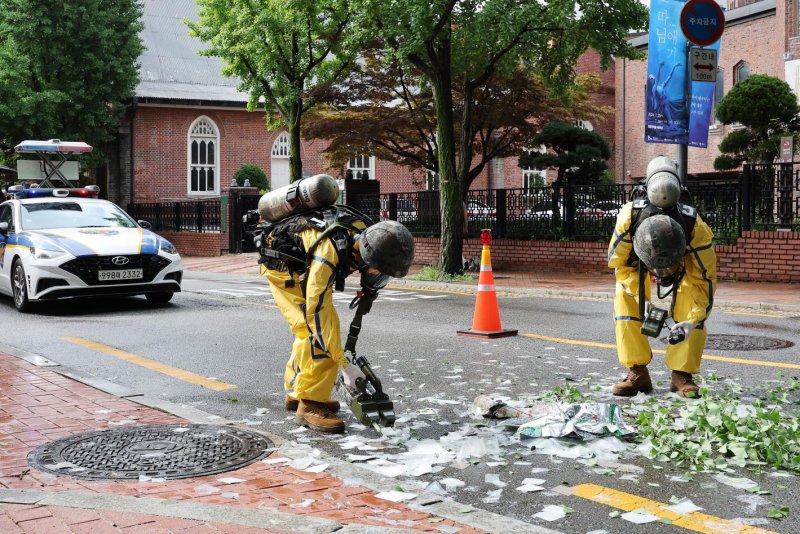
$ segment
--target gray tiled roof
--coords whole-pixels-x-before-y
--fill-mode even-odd
[[[135,94],[138,98],[215,102],[240,103],[247,102],[248,94],[237,91],[238,79],[224,77],[221,73],[223,62],[219,58],[201,56],[197,53],[207,47],[204,42],[189,36],[189,30],[182,19],[197,20],[199,8],[193,0],[144,0],[144,29],[141,36],[146,49],[140,57],[140,81]]]

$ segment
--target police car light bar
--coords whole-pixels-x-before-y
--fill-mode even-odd
[[[34,187],[26,188],[21,185],[15,185],[8,188],[7,192],[9,196],[15,199],[23,199],[53,197],[73,197],[98,198],[100,190],[99,186],[95,185],[89,185],[83,188],[40,188]]]
[[[21,153],[87,153],[92,151],[93,147],[83,142],[65,142],[58,139],[52,139],[45,141],[27,140],[23,141],[15,147],[16,152]]]

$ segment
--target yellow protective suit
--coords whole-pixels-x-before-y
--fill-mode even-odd
[[[262,264],[261,271],[268,281],[275,301],[287,321],[294,336],[292,351],[285,368],[284,379],[285,393],[291,398],[323,402],[329,400],[337,378],[338,370],[348,365],[341,341],[339,317],[333,305],[332,297],[338,258],[337,250],[329,238],[324,238],[316,246],[308,272],[304,296],[298,273],[294,274],[294,286],[287,288],[285,282],[291,277],[288,272],[268,269]],[[306,228],[298,233],[306,251],[316,241],[321,232],[313,228]],[[356,235],[356,250],[352,251],[350,274],[355,271],[360,260],[357,249],[358,244]],[[360,229],[366,225],[357,221],[352,225]]]
[[[674,296],[675,300],[673,318],[675,322],[691,321],[696,326],[686,341],[675,345],[668,345],[666,351],[666,364],[669,369],[694,374],[698,372],[707,334],[705,324],[713,305],[713,297],[717,282],[716,271],[716,257],[712,243],[713,232],[698,214],[691,238],[687,237],[688,243],[685,258],[685,273]],[[608,252],[608,266],[615,269],[616,289],[614,303],[615,331],[619,362],[628,368],[638,365],[646,365],[652,360],[652,353],[647,336],[640,333],[642,320],[639,316],[638,295],[639,288],[638,267],[629,265],[633,244],[630,229],[633,203],[628,203],[620,210]],[[646,299],[650,298],[650,280],[645,283]]]

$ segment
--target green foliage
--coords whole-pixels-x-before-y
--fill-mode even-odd
[[[558,169],[558,175],[555,185],[559,186],[568,181],[573,184],[586,184],[600,181],[608,169],[607,162],[611,155],[609,146],[605,139],[597,133],[572,124],[561,122],[550,122],[542,130],[530,140],[530,146],[544,145],[549,151],[543,153],[532,151],[520,157],[519,163],[520,167],[531,167],[535,169]]]
[[[475,280],[478,276],[471,274],[448,274],[433,266],[424,266],[417,274],[409,275],[406,278],[414,280],[435,281],[453,282],[464,281],[470,281]]]
[[[719,147],[721,154],[713,161],[716,170],[726,170],[738,168],[743,163],[772,163],[780,154],[780,136],[794,136],[796,145],[800,128],[800,120],[796,117],[800,111],[796,97],[787,83],[776,77],[765,75],[753,75],[735,85],[720,102],[717,109],[717,116],[723,124],[740,124],[743,128],[734,130],[725,137]]]
[[[71,141],[80,140],[93,145],[97,153],[102,153],[102,144],[115,138],[120,120],[139,80],[136,61],[143,50],[139,34],[142,28],[140,3],[135,0],[40,0],[33,2],[22,0],[0,0],[0,148],[9,152],[20,140],[58,138]]]
[[[301,117],[317,103],[314,91],[337,80],[352,67],[363,35],[355,21],[349,0],[197,0],[200,7],[200,21],[194,22],[186,21],[193,35],[210,44],[203,54],[222,58],[226,64],[223,73],[227,76],[236,76],[242,80],[240,89],[250,94],[248,109],[253,110],[260,106],[261,98],[268,104],[267,123],[272,128],[287,127],[290,134],[290,174],[292,181],[300,179],[302,172],[299,148]]]
[[[250,164],[244,164],[234,173],[233,178],[240,187],[244,186],[247,179],[251,187],[256,187],[261,191],[269,191],[269,187],[268,179],[264,171],[256,165]]]
[[[750,406],[743,405],[739,400],[741,388],[734,387],[732,392],[710,396],[707,388],[701,388],[702,397],[690,402],[680,401],[677,418],[672,406],[654,398],[648,401],[649,408],[640,412],[638,419],[640,437],[652,441],[651,455],[657,460],[671,462],[675,465],[688,465],[700,470],[727,471],[731,466],[755,468],[767,465],[800,473],[800,420],[797,415],[786,410],[790,404],[789,393],[796,391],[796,382],[791,381],[788,387],[778,386],[769,391],[766,399],[758,399]]]
[[[636,0],[588,0],[540,3],[536,2],[510,2],[503,0],[354,0],[354,4],[366,16],[364,23],[384,46],[386,54],[403,65],[417,69],[431,85],[436,119],[436,135],[442,214],[442,245],[439,263],[447,273],[456,273],[461,269],[462,235],[463,224],[461,206],[467,188],[473,140],[470,135],[460,135],[455,126],[455,116],[460,115],[462,131],[471,132],[473,122],[481,119],[472,109],[476,93],[494,80],[510,78],[520,65],[530,74],[539,75],[552,94],[567,95],[573,85],[577,60],[589,47],[598,52],[605,67],[613,56],[630,58],[642,56],[627,41],[629,30],[646,27],[648,9]],[[456,103],[461,98],[465,103],[463,110],[457,110]]]

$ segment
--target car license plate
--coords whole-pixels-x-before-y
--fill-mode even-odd
[[[138,280],[143,278],[143,269],[139,268],[137,269],[102,270],[98,270],[98,280],[101,281],[134,280]]]

